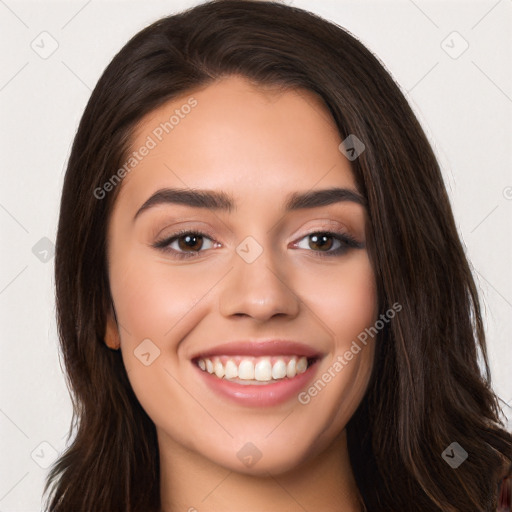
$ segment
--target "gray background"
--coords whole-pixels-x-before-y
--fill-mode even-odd
[[[100,1],[30,2],[0,0],[0,35],[2,59],[0,70],[0,165],[0,229],[2,236],[0,271],[1,350],[0,369],[0,512],[39,511],[46,468],[64,448],[71,417],[71,405],[58,357],[53,288],[53,253],[62,180],[75,130],[92,89],[105,66],[131,36],[156,19],[199,3],[188,1]],[[287,3],[311,10],[347,28],[379,56],[404,91],[431,141],[441,163],[459,229],[481,291],[495,388],[502,399],[509,421],[512,417],[512,353],[509,340],[512,329],[512,222],[511,125],[512,101],[511,66],[512,0],[458,1],[328,1],[294,0]]]

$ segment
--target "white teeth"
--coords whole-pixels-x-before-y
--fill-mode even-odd
[[[215,375],[220,378],[221,378],[224,376],[225,372],[224,367],[220,361],[217,361],[214,365],[214,367]]]
[[[264,359],[257,362],[255,366],[254,377],[257,381],[270,381],[272,378],[272,366],[269,359]]]
[[[287,365],[287,369],[286,373],[288,378],[291,378],[295,376],[296,374],[296,361],[295,359],[291,359],[288,363]]]
[[[225,377],[228,379],[234,378],[238,377],[238,368],[236,364],[231,360],[228,360],[225,366]]]
[[[254,365],[252,361],[245,359],[244,358],[239,365],[238,372],[238,378],[245,380],[250,380],[254,379]]]
[[[279,360],[273,365],[272,370],[272,378],[275,379],[281,379],[285,377],[286,377],[286,364],[283,360]]]
[[[305,372],[307,368],[307,359],[305,358],[301,358],[297,361],[296,368],[296,372],[300,374]]]
[[[198,359],[197,364],[200,369],[216,376],[220,378],[250,381],[265,382],[287,378],[292,378],[299,374],[304,373],[308,367],[308,360],[305,356],[301,356],[253,357],[236,356],[230,357],[222,356],[222,361],[220,357]]]

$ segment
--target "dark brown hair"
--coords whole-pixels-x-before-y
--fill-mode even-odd
[[[133,393],[119,352],[108,349],[104,342],[106,316],[111,303],[106,258],[106,227],[119,187],[99,201],[94,194],[124,163],[135,126],[142,117],[169,100],[228,75],[242,75],[258,85],[314,91],[324,100],[343,138],[355,133],[367,149],[351,164],[358,188],[367,200],[371,235],[368,248],[376,278],[381,313],[398,301],[403,309],[377,337],[374,371],[366,395],[347,427],[350,460],[368,511],[495,511],[498,485],[509,469],[512,456],[512,437],[503,427],[498,399],[491,389],[484,333],[476,287],[458,234],[438,163],[424,133],[402,93],[378,59],[345,30],[309,12],[278,3],[243,0],[222,0],[203,4],[182,13],[159,20],[133,37],[110,62],[92,93],[75,137],[64,181],[56,247],[56,293],[59,335],[74,411],[70,432],[74,440],[50,471],[44,492],[53,489],[46,505],[51,512],[147,512],[160,510],[158,450],[155,427]],[[456,470],[449,466],[440,454],[455,441],[470,455]]]

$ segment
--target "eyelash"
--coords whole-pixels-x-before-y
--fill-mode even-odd
[[[321,257],[331,257],[340,256],[346,253],[349,249],[354,248],[362,249],[364,245],[345,233],[341,233],[318,230],[305,234],[298,242],[313,235],[326,235],[339,241],[342,245],[338,248],[334,250],[324,251],[311,250]],[[153,247],[167,253],[172,253],[177,259],[187,259],[193,257],[203,251],[180,252],[170,248],[169,245],[180,238],[185,235],[190,235],[204,237],[214,241],[212,236],[208,233],[191,230],[181,230],[168,237],[156,241],[153,245]]]

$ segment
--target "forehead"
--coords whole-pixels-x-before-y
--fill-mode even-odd
[[[241,192],[243,188],[252,195],[260,193],[270,195],[272,190],[278,192],[288,188],[299,189],[310,188],[321,180],[323,185],[354,186],[350,164],[338,149],[341,140],[333,118],[321,98],[311,91],[300,89],[279,90],[274,87],[256,86],[243,77],[234,76],[224,78],[202,88],[190,91],[152,111],[139,122],[133,134],[130,154],[136,161],[122,182],[120,196],[130,196],[132,202],[141,202],[133,196],[145,196],[156,189],[168,186],[235,189]]]

